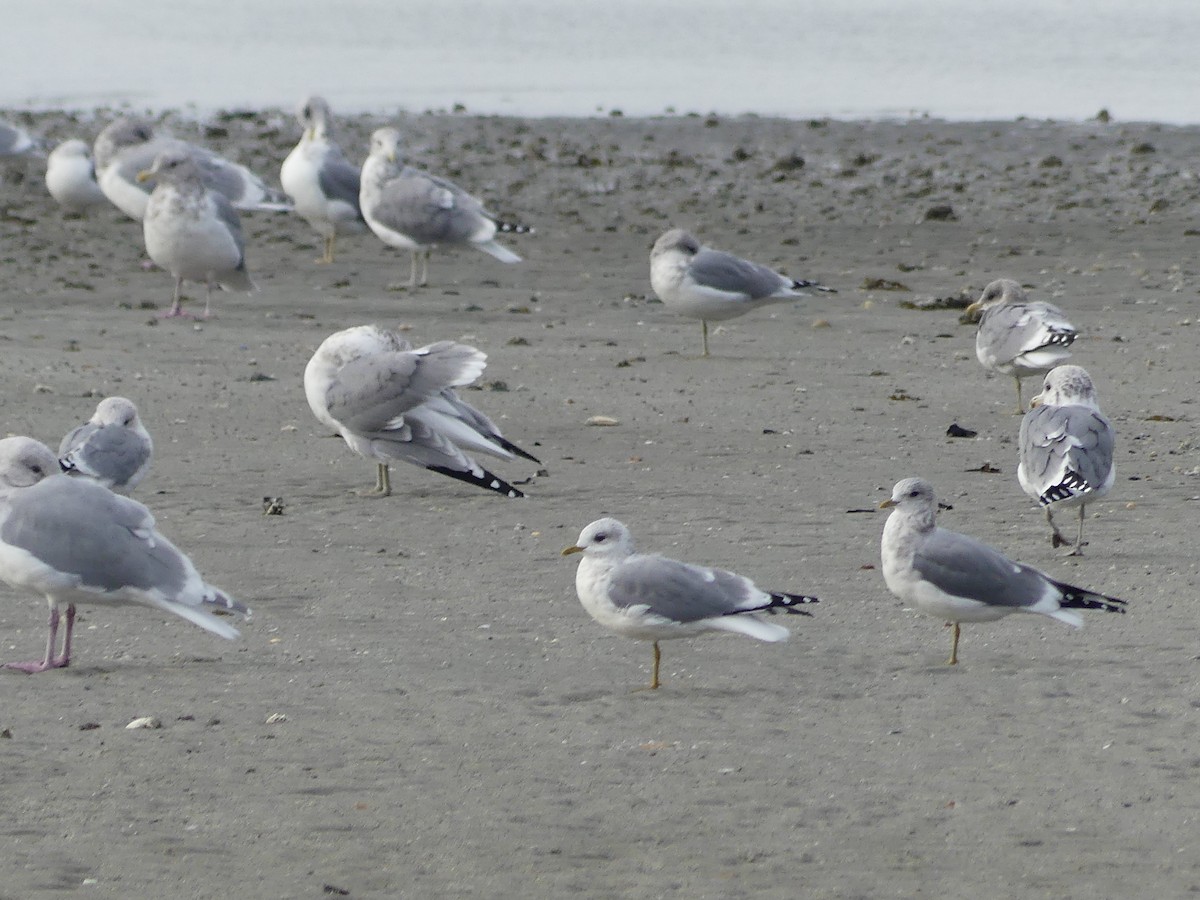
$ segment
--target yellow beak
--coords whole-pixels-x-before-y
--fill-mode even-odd
[[[561,556],[566,556],[577,553],[583,552],[584,548],[574,545],[572,545],[565,548],[561,551]]]
[[[137,173],[136,180],[140,183],[142,183],[153,178],[155,173],[150,170],[144,170]]]
[[[893,499],[889,498],[879,503],[878,506],[879,509],[885,509],[894,507],[897,505]]]

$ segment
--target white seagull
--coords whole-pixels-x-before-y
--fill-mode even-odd
[[[1034,408],[1025,414],[1020,427],[1018,480],[1025,493],[1042,505],[1052,530],[1051,545],[1056,548],[1070,543],[1053,523],[1052,509],[1079,506],[1078,536],[1070,555],[1082,555],[1085,504],[1105,496],[1115,481],[1114,451],[1115,433],[1109,421],[1101,412],[1092,379],[1083,368],[1075,365],[1054,367],[1045,377],[1042,392],[1033,398]]]
[[[322,97],[312,96],[303,103],[298,112],[298,119],[304,130],[300,141],[283,162],[280,172],[281,185],[294,204],[295,212],[306,220],[325,239],[324,255],[316,261],[324,264],[333,263],[336,235],[362,233],[367,227],[360,208],[360,169],[349,162],[332,135],[333,123],[330,107]]]
[[[69,139],[60,143],[48,156],[45,180],[48,191],[58,204],[69,212],[78,214],[93,206],[104,204],[107,200],[95,179],[95,169],[88,145],[80,139]]]
[[[785,641],[790,634],[786,627],[763,619],[759,613],[781,610],[791,614],[811,615],[798,606],[819,602],[815,597],[760,590],[750,579],[732,572],[680,562],[657,555],[637,554],[629,528],[614,518],[601,518],[584,528],[575,544],[562,550],[562,556],[583,552],[576,573],[576,590],[583,607],[597,622],[623,636],[653,642],[654,662],[650,690],[660,687],[660,640],[688,637],[712,631],[740,633],[767,642]]]
[[[708,322],[733,318],[765,305],[789,302],[811,295],[809,291],[836,293],[833,289],[813,281],[792,279],[760,264],[703,246],[692,234],[674,227],[656,239],[650,254],[650,278],[653,289],[663,304],[676,313],[702,321],[703,355],[708,356]]]
[[[105,196],[131,219],[140,220],[144,218],[154,182],[139,178],[140,173],[147,171],[162,153],[170,151],[182,152],[193,156],[202,181],[209,188],[223,195],[235,208],[243,210],[285,211],[291,208],[281,195],[269,187],[249,169],[200,146],[156,132],[152,123],[143,119],[127,117],[115,120],[103,129],[94,142],[93,149],[98,183]]]
[[[486,354],[472,347],[447,340],[416,349],[397,334],[374,325],[361,325],[337,332],[324,340],[308,363],[304,375],[305,396],[316,419],[339,433],[354,452],[378,463],[376,488],[364,495],[390,496],[389,463],[401,460],[516,499],[524,494],[480,465],[464,451],[483,452],[506,460],[520,456],[536,463],[538,459],[504,438],[489,418],[462,400],[453,389],[471,384],[485,369]]]
[[[45,597],[50,609],[49,634],[44,658],[6,666],[32,674],[69,665],[76,603],[149,606],[182,617],[219,636],[234,640],[239,632],[212,612],[250,614],[246,607],[216,587],[205,583],[189,559],[156,530],[154,518],[146,507],[92,482],[57,474],[59,463],[49,448],[29,437],[0,439],[0,578],[12,587]],[[60,653],[56,638],[63,617],[66,625]]]
[[[411,251],[410,289],[426,285],[428,278],[428,261],[431,248],[438,246],[469,246],[483,251],[504,263],[519,263],[522,258],[493,239],[498,232],[528,233],[532,230],[527,226],[504,222],[487,210],[480,201],[451,182],[402,163],[400,132],[394,128],[380,128],[372,134],[369,155],[362,168],[360,197],[362,212],[370,228],[386,245]],[[422,259],[422,272],[419,281],[417,274],[418,256]]]
[[[894,508],[884,527],[881,544],[883,576],[890,591],[922,612],[953,623],[953,644],[948,664],[956,665],[961,622],[989,622],[1020,611],[1045,615],[1078,628],[1083,620],[1073,609],[1094,609],[1124,613],[1126,601],[1060,582],[1030,566],[1014,562],[996,550],[968,536],[936,526],[937,505],[932,485],[919,478],[906,478],[895,485],[891,498],[882,502],[879,508]]]
[[[171,272],[175,279],[173,304],[166,317],[182,316],[182,285],[185,280],[205,283],[206,289],[205,319],[211,315],[211,294],[214,283],[225,289],[252,292],[257,290],[246,269],[244,241],[238,215],[224,195],[207,187],[202,180],[196,161],[187,151],[176,148],[159,154],[150,169],[138,174],[139,181],[154,178],[158,182],[147,205],[143,228],[147,253],[158,266]]]
[[[979,299],[966,308],[967,315],[981,313],[976,338],[977,358],[984,367],[1013,377],[1016,383],[1018,415],[1023,413],[1021,379],[1035,375],[1041,375],[1070,358],[1069,348],[1079,334],[1058,307],[1045,302],[1029,300],[1020,284],[1010,279],[998,279],[987,285]]]
[[[125,494],[135,488],[149,472],[153,450],[152,439],[140,419],[136,405],[126,398],[114,396],[102,399],[89,421],[74,428],[62,440],[58,453],[60,465],[67,474],[91,479],[114,491]]]

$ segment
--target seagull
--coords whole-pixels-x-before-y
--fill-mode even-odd
[[[174,302],[166,317],[184,316],[181,307],[183,282],[187,280],[206,283],[205,319],[211,315],[211,295],[214,282],[226,290],[257,291],[246,269],[243,237],[238,215],[225,196],[205,186],[194,158],[185,150],[175,148],[159,154],[151,168],[138,174],[139,181],[155,178],[158,182],[150,198],[142,225],[148,255],[159,266],[171,272],[175,279]]]
[[[304,130],[301,140],[284,161],[280,171],[281,184],[293,203],[296,213],[305,219],[325,239],[325,253],[317,262],[325,264],[333,263],[335,242],[338,234],[362,233],[367,228],[360,207],[360,170],[349,162],[332,136],[332,114],[328,104],[322,97],[314,96],[307,99],[298,111],[298,119]]]
[[[1082,555],[1085,504],[1109,493],[1115,479],[1114,452],[1115,433],[1109,421],[1101,412],[1092,379],[1083,368],[1073,364],[1053,368],[1045,377],[1042,392],[1033,398],[1033,407],[1023,418],[1020,429],[1018,479],[1024,492],[1043,506],[1052,531],[1051,545],[1056,548],[1069,543],[1052,521],[1052,508],[1079,506],[1078,537],[1069,555]]]
[[[660,640],[687,637],[710,631],[735,632],[768,642],[786,641],[789,630],[758,615],[783,610],[790,614],[811,615],[798,606],[819,602],[816,597],[760,590],[751,580],[733,572],[675,561],[658,555],[636,554],[630,529],[614,518],[603,518],[586,525],[575,544],[562,550],[562,556],[584,553],[576,572],[576,590],[583,607],[597,622],[623,636],[653,642],[653,676],[646,690],[660,688]]]
[[[486,355],[473,347],[444,340],[418,349],[395,333],[371,324],[341,330],[325,339],[306,366],[304,377],[305,396],[317,420],[339,433],[351,449],[363,457],[377,461],[377,484],[366,496],[390,496],[389,463],[405,461],[513,498],[525,496],[521,491],[480,466],[466,451],[482,452],[504,459],[523,458],[538,463],[538,459],[504,438],[492,421],[459,397],[453,388],[471,384],[484,370]]]
[[[58,204],[71,213],[78,214],[90,207],[106,203],[106,199],[95,179],[95,170],[88,145],[80,139],[69,139],[60,143],[48,156],[45,180],[48,191]]]
[[[39,143],[22,128],[4,120],[0,120],[0,159],[23,156],[37,150]]]
[[[1039,301],[1030,301],[1019,283],[1009,279],[997,279],[986,286],[979,300],[967,307],[967,316],[981,313],[976,339],[977,358],[984,367],[1013,377],[1017,385],[1017,414],[1023,414],[1021,379],[1034,375],[1041,375],[1070,358],[1069,348],[1079,334],[1057,306]]]
[[[400,132],[394,128],[380,128],[372,134],[369,155],[362,168],[360,201],[363,215],[372,231],[388,246],[411,250],[410,290],[427,284],[429,253],[434,246],[472,246],[505,263],[520,263],[521,257],[493,240],[497,232],[529,233],[533,230],[527,226],[504,222],[484,208],[482,202],[447,180],[401,163]],[[422,273],[418,282],[417,271],[418,256],[422,259]]]
[[[891,498],[882,502],[879,508],[893,508],[882,534],[882,564],[884,577],[890,591],[922,612],[953,622],[953,643],[948,665],[956,665],[961,623],[993,621],[1015,612],[1039,613],[1079,628],[1083,621],[1075,609],[1094,609],[1124,613],[1126,601],[1060,582],[1030,566],[1011,561],[1000,552],[968,536],[936,526],[937,505],[932,485],[919,478],[906,478],[895,485]]]
[[[153,184],[137,176],[150,168],[158,156],[167,151],[177,151],[193,156],[202,180],[207,187],[222,194],[236,208],[242,210],[286,211],[292,207],[280,195],[247,168],[222,157],[210,150],[173,137],[158,134],[150,122],[141,118],[123,117],[109,124],[96,138],[93,148],[98,183],[105,196],[131,219],[144,219]]]
[[[6,665],[31,674],[69,666],[76,603],[148,606],[180,616],[221,637],[235,639],[240,633],[212,612],[249,614],[249,609],[219,589],[204,582],[190,560],[155,529],[155,520],[147,508],[96,483],[58,474],[58,461],[48,447],[26,436],[0,440],[0,578],[14,588],[45,597],[50,607],[49,635],[43,659]],[[61,653],[57,651],[57,636],[61,619],[66,619]]]
[[[795,280],[760,264],[703,246],[692,234],[674,227],[656,239],[650,254],[650,275],[652,288],[665,306],[681,315],[702,320],[703,356],[708,357],[708,322],[733,318],[765,305],[787,302],[810,295],[809,291],[836,293],[834,289],[809,280]]]
[[[114,396],[103,399],[88,422],[76,427],[63,438],[58,451],[60,466],[68,474],[91,479],[114,491],[126,493],[136,487],[149,472],[153,448],[152,439],[141,421],[135,404],[126,398]]]

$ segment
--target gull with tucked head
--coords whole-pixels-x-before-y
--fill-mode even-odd
[[[1108,494],[1115,480],[1114,450],[1115,433],[1110,422],[1101,412],[1092,379],[1081,366],[1065,365],[1054,368],[1045,376],[1042,392],[1033,398],[1033,408],[1024,415],[1020,428],[1018,478],[1023,490],[1043,507],[1052,532],[1051,543],[1056,548],[1070,543],[1053,523],[1052,509],[1079,506],[1078,534],[1070,555],[1082,555],[1085,505]]]
[[[136,487],[149,472],[153,450],[152,439],[141,421],[136,405],[126,398],[113,396],[101,401],[89,421],[76,427],[63,438],[58,453],[60,465],[67,474],[91,479],[114,491],[126,493]]]
[[[819,602],[815,597],[762,590],[746,577],[725,570],[684,563],[661,556],[635,553],[633,538],[628,528],[615,518],[600,518],[584,528],[575,544],[564,549],[562,555],[583,553],[576,572],[576,590],[583,607],[597,622],[623,636],[653,642],[653,673],[648,689],[660,688],[660,640],[688,637],[707,632],[735,632],[768,642],[786,641],[789,630],[760,616],[782,610],[790,614],[811,615],[799,606]]]
[[[48,156],[45,177],[47,189],[56,202],[68,212],[78,214],[91,207],[105,203],[106,199],[95,179],[95,169],[88,145],[80,139],[69,139],[60,143]]]
[[[708,322],[734,318],[766,305],[789,302],[811,295],[810,291],[833,293],[837,291],[813,281],[792,279],[760,264],[703,246],[692,234],[674,227],[659,237],[650,252],[651,284],[657,296],[671,311],[702,321],[703,356],[708,357]]]
[[[474,247],[505,263],[518,263],[522,258],[493,239],[498,232],[527,233],[533,230],[527,226],[503,221],[484,207],[482,202],[448,180],[425,172],[403,163],[400,145],[401,135],[396,128],[380,128],[372,134],[369,155],[362,168],[360,197],[362,212],[370,228],[386,245],[411,251],[410,290],[428,282],[428,261],[431,248],[439,246]],[[422,261],[421,277],[417,276],[418,256]]]
[[[1078,628],[1083,621],[1075,609],[1093,609],[1124,613],[1125,601],[1055,580],[1033,567],[1010,560],[995,549],[968,536],[936,526],[937,503],[932,486],[921,478],[907,478],[895,484],[891,498],[882,502],[879,508],[893,508],[884,528],[881,542],[883,575],[890,591],[922,612],[953,623],[953,644],[948,664],[956,665],[961,622],[989,622],[1020,611],[1044,615]]]

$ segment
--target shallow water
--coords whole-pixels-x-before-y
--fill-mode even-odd
[[[1107,107],[1117,118],[1183,123],[1200,121],[1193,90],[1200,68],[1194,49],[1200,41],[1200,5],[1190,0],[927,0],[917,3],[876,0],[747,0],[734,5],[722,0],[441,0],[314,2],[164,0],[150,7],[131,0],[57,0],[37,7],[0,0],[6,27],[0,31],[0,56],[9,64],[0,89],[0,106],[79,109],[116,104],[155,109],[192,106],[199,112],[232,107],[292,106],[308,92],[323,92],[340,112],[445,109],[461,104],[470,112],[527,115],[585,115],[616,110],[635,115],[683,112],[757,113],[795,117],[875,118],[929,115],[956,120],[1030,117],[1084,119]]]

